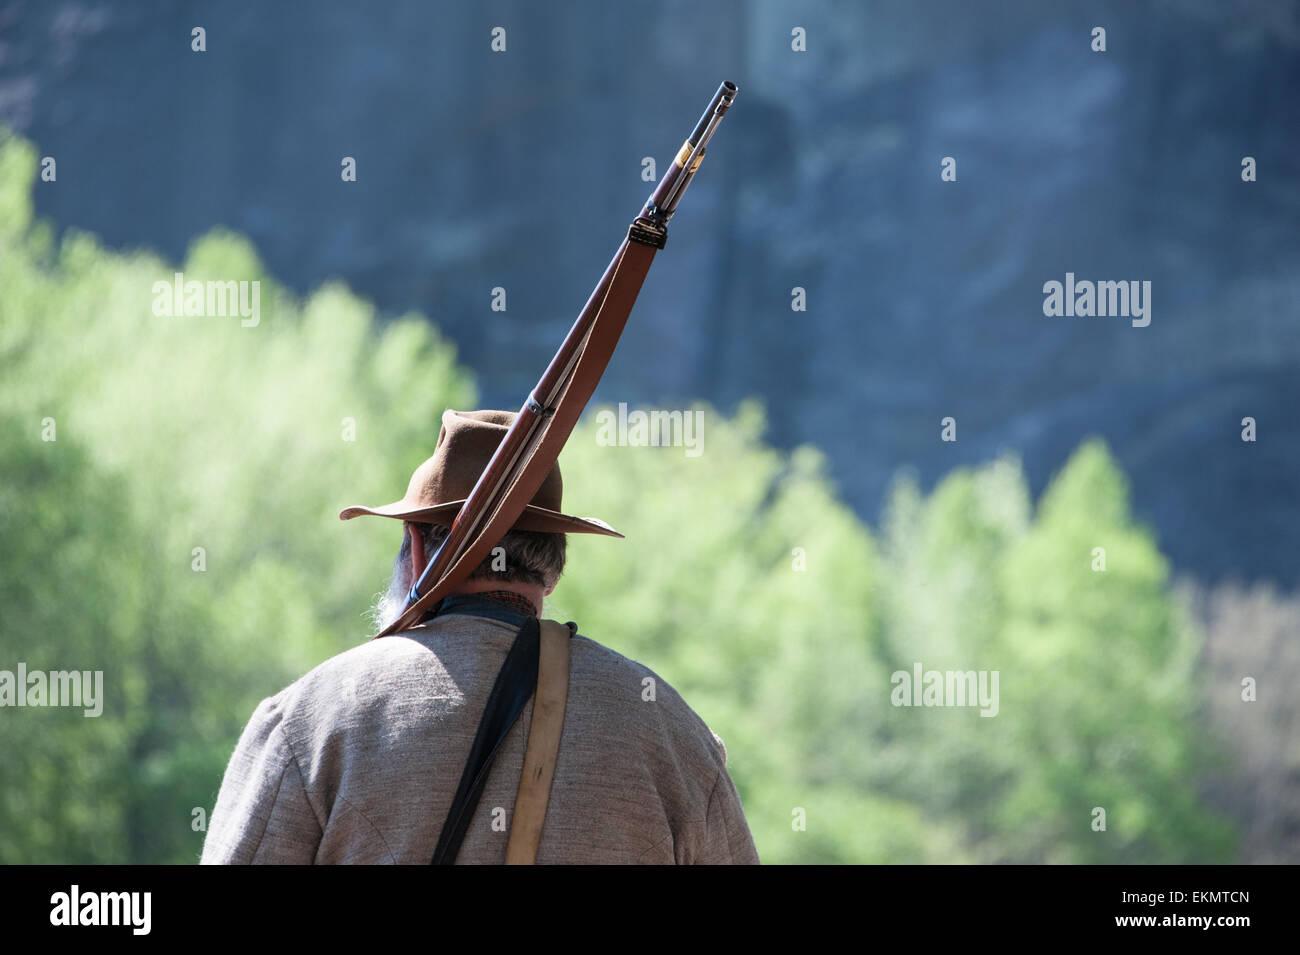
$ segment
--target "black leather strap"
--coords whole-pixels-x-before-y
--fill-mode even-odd
[[[540,648],[540,626],[537,617],[530,617],[520,629],[492,688],[452,805],[442,829],[431,865],[452,865],[455,860],[478,802],[498,749],[535,690],[537,683]]]

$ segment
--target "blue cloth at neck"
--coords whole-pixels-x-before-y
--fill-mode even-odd
[[[448,614],[466,614],[485,617],[520,627],[526,622],[528,616],[514,609],[504,602],[476,594],[461,594],[447,597],[434,607],[431,616],[442,616]]]

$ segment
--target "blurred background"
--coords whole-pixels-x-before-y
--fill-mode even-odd
[[[340,507],[395,499],[433,446],[443,408],[520,406],[653,185],[720,81],[741,91],[675,221],[589,413],[563,455],[568,510],[608,519],[628,540],[571,540],[569,569],[546,612],[659,672],[721,736],[764,862],[1300,862],[1300,495],[1300,322],[1300,4],[1286,0],[1107,2],[750,2],[249,4],[105,0],[0,0],[0,669],[103,670],[104,711],[0,708],[0,862],[195,862],[230,750],[258,701],[368,634],[367,608],[386,583],[400,530],[386,522],[339,523]],[[1000,712],[891,706],[891,673],[923,667],[1000,672]],[[1044,284],[1080,279],[1151,281],[1150,322],[1044,316]],[[703,452],[600,444],[594,411],[617,407],[703,412]],[[260,282],[259,320],[157,314],[154,285],[184,280]]]

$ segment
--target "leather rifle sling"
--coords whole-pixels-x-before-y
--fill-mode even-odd
[[[576,630],[575,624],[562,625],[552,620],[541,620],[540,625],[540,653],[537,687],[522,773],[512,818],[506,860],[507,865],[530,865],[535,862],[546,815],[564,721],[569,678],[570,638]]]

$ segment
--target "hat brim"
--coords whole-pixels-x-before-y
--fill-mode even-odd
[[[584,533],[624,538],[622,534],[601,520],[571,516],[529,504],[511,529],[548,533]],[[464,504],[464,499],[433,506],[412,508],[405,500],[374,508],[354,506],[343,509],[339,515],[340,520],[349,520],[359,516],[369,515],[414,522],[450,525]]]

